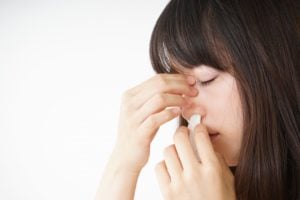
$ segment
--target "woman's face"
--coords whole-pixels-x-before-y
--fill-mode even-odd
[[[193,69],[184,69],[180,70],[182,73],[193,76],[198,80],[195,86],[198,89],[199,93],[196,97],[185,97],[188,103],[182,107],[182,115],[185,119],[189,119],[194,114],[200,114],[202,118],[201,123],[207,127],[209,133],[219,133],[214,137],[210,137],[215,150],[223,155],[228,165],[233,166],[237,165],[239,153],[241,146],[242,134],[242,110],[241,103],[235,79],[232,75],[227,72],[223,72],[208,66],[202,65]]]

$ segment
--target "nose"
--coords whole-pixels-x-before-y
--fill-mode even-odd
[[[201,100],[201,96],[200,91],[199,93],[196,97],[184,96],[184,97],[186,100],[187,104],[182,107],[182,117],[187,120],[189,120],[190,119],[192,115],[196,114],[200,114],[202,118],[205,116],[205,111],[204,106]]]

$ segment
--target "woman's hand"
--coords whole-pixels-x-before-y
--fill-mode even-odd
[[[156,174],[163,197],[167,200],[234,200],[236,199],[234,187],[234,177],[222,156],[222,155],[214,151],[210,138],[206,129],[201,123],[195,127],[195,137],[196,145],[200,161],[198,161],[191,146],[188,134],[190,133],[187,128],[183,126],[178,128],[174,136],[174,141],[175,145],[172,145],[166,148],[164,152],[164,156],[165,160],[157,164],[156,169]]]
[[[158,74],[137,86],[127,91],[123,94],[122,101],[121,110],[119,119],[118,134],[117,140],[112,157],[115,162],[123,168],[136,172],[140,171],[146,163],[148,161],[151,141],[152,141],[160,126],[176,117],[180,114],[180,109],[186,102],[182,95],[191,96],[195,96],[199,93],[193,85],[196,81],[193,77],[180,74]],[[168,107],[176,107],[171,109],[165,109]]]
[[[119,121],[117,141],[110,159],[103,173],[99,188],[96,195],[96,199],[108,199],[113,200],[115,199],[130,200],[134,199],[135,188],[140,171],[148,161],[150,149],[150,145],[154,137],[160,126],[174,118],[180,114],[180,109],[186,102],[184,96],[196,96],[198,93],[197,89],[193,87],[196,81],[193,77],[179,74],[160,74],[153,77],[139,85],[127,91],[123,95]],[[176,107],[171,109],[165,109],[168,107]]]

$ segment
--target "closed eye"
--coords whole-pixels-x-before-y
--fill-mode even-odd
[[[209,79],[211,80],[201,82],[199,79],[198,81],[201,86],[206,86],[213,82],[217,77],[216,77],[212,79]]]

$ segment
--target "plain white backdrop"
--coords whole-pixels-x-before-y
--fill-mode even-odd
[[[127,1],[115,0],[83,0],[79,1],[47,0],[1,0],[0,5],[0,200],[85,200],[94,198],[102,173],[115,142],[121,96],[124,91],[144,81],[154,75],[149,58],[149,43],[152,30],[156,21],[168,0],[131,0]],[[154,171],[155,164],[161,160],[163,149],[173,143],[172,139],[177,118],[161,127],[153,143],[149,162],[142,172],[137,185],[136,200],[162,199]]]

